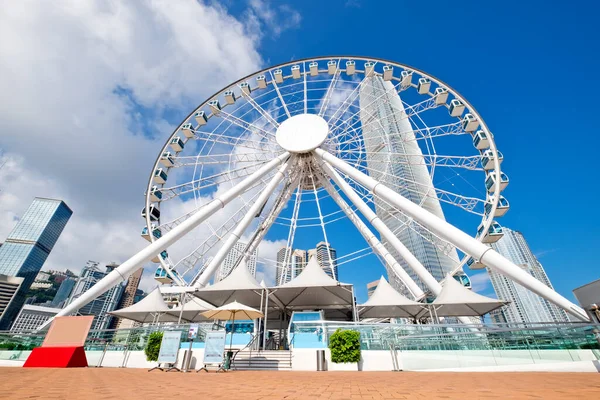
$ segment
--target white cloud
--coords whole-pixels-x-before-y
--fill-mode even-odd
[[[469,276],[471,283],[473,291],[478,292],[482,292],[487,290],[491,286],[491,282],[487,270],[479,273]]]
[[[274,5],[268,0],[250,0],[248,13],[249,22],[254,30],[264,30],[264,28],[275,37],[278,37],[283,31],[296,28],[300,25],[301,19],[301,14],[286,4]]]
[[[177,122],[206,97],[228,83],[261,67],[262,60],[257,50],[263,33],[249,22],[239,21],[218,5],[192,0],[175,2],[158,0],[145,2],[64,0],[55,2],[18,1],[0,8],[0,85],[4,94],[0,99],[0,140],[6,164],[0,171],[0,237],[4,238],[35,196],[62,198],[74,210],[74,214],[46,264],[45,269],[80,269],[87,259],[122,262],[147,243],[138,236],[144,223],[139,215],[150,170],[163,142],[171,132],[173,119]],[[268,24],[276,24],[277,18],[294,10],[280,6]],[[291,21],[300,21],[293,11]]]

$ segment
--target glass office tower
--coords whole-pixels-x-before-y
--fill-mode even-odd
[[[436,192],[421,150],[415,138],[415,134],[398,93],[391,82],[385,81],[380,76],[373,76],[365,79],[360,89],[359,103],[363,137],[366,151],[366,161],[370,176],[440,218],[445,219],[441,205],[435,194]],[[375,197],[375,210],[377,215],[396,235],[400,240],[431,274],[438,282],[458,264],[458,255],[455,248],[446,244],[426,229],[415,223],[380,199]],[[427,288],[414,272],[383,237],[382,243],[418,285],[427,292]],[[393,271],[388,270],[389,282],[398,290],[406,296],[410,295],[404,284],[400,282]]]
[[[72,210],[61,200],[41,198],[35,198],[31,205],[9,235],[0,249],[0,274],[24,278],[23,283],[9,306],[0,317],[0,330],[8,330],[24,303],[26,293],[34,281],[72,214]]]

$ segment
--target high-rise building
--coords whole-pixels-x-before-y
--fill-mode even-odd
[[[379,76],[365,78],[365,83],[361,85],[359,99],[362,130],[366,151],[366,161],[370,176],[440,218],[445,219],[440,203],[436,196],[432,180],[414,132],[399,95],[392,82],[385,81]],[[414,222],[376,196],[374,200],[376,214],[433,276],[438,282],[458,264],[458,255],[455,248],[442,241],[426,229]],[[429,289],[383,237],[382,243],[418,285],[425,291]],[[409,292],[393,271],[388,269],[388,278],[393,287],[408,296]]]
[[[379,283],[379,280],[377,280],[367,284],[367,292],[369,299],[376,289]]]
[[[133,305],[135,301],[135,298],[138,288],[143,272],[143,268],[140,268],[129,277],[119,304],[116,309],[121,309]],[[123,327],[123,324],[126,320],[122,318],[115,318],[113,324],[117,330]]]
[[[24,278],[10,276],[4,275],[0,275],[0,317],[4,312],[14,299],[19,289],[23,282]]]
[[[24,278],[23,282],[10,305],[0,317],[0,330],[5,330],[9,328],[25,301],[25,295],[31,286],[71,216],[72,211],[63,201],[36,197],[23,216],[8,236],[0,250],[0,274]]]
[[[307,261],[307,251],[299,249],[294,250],[287,247],[283,247],[277,252],[276,280],[277,286],[288,282],[300,274],[306,265]],[[289,251],[287,266],[286,269],[286,251]]]
[[[20,311],[11,328],[11,331],[16,332],[29,331],[37,329],[44,324],[44,323],[58,314],[62,310],[59,308],[52,308],[43,306],[31,305],[24,305]]]
[[[116,285],[89,303],[79,309],[78,313],[82,315],[93,315],[94,319],[91,329],[93,330],[108,329],[112,321],[113,317],[107,313],[116,309],[120,301],[124,289],[124,285]],[[88,290],[103,278],[117,266],[112,264],[106,266],[106,272],[102,272],[98,267],[99,263],[94,261],[88,261],[78,277],[67,304],[73,301]]]
[[[322,269],[331,277],[339,281],[338,273],[337,256],[337,251],[327,243],[322,241],[316,244],[316,248],[308,251],[308,258],[310,259],[313,255],[317,257],[317,260]]]
[[[243,255],[246,248],[246,244],[238,241],[235,244],[225,257],[222,263],[217,271],[215,275],[215,282],[220,281],[226,278],[231,272],[236,265],[238,261]],[[256,271],[257,249],[255,249],[252,255],[248,258],[247,263],[247,267],[253,276],[256,276]]]
[[[510,279],[488,268],[487,270],[494,289],[499,299],[511,302],[496,313],[503,316],[495,316],[493,320],[504,321],[511,323],[546,322],[569,322],[565,311]],[[503,227],[504,236],[497,242],[492,244],[492,248],[550,288],[554,289],[545,271],[529,247],[522,233]]]
[[[65,278],[61,283],[52,301],[52,306],[55,307],[61,308],[69,297],[75,285],[76,280],[72,278]]]

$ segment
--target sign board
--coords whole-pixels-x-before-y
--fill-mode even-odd
[[[222,364],[223,360],[223,355],[225,346],[226,332],[224,331],[217,332],[211,332],[207,333],[205,341],[205,345],[204,358],[203,360],[204,364]]]
[[[164,332],[159,353],[158,360],[159,363],[176,363],[179,350],[180,346],[181,332],[179,331],[167,331]]]
[[[188,335],[188,339],[193,340],[197,338],[197,336],[199,328],[199,324],[191,324],[189,328]]]
[[[84,345],[94,318],[93,316],[65,316],[61,317],[55,317],[43,342],[42,347],[80,347]]]

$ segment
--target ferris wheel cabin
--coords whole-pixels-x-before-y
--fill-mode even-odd
[[[276,83],[281,84],[279,83],[283,83],[283,73],[281,69],[278,69],[273,72],[273,75]]]
[[[160,169],[155,170],[153,181],[158,184],[164,184],[167,180],[167,174],[162,168],[158,168]]]
[[[372,76],[374,72],[374,69],[375,63],[371,62],[366,62],[364,65],[365,71],[365,75],[368,77]]]
[[[152,186],[150,193],[150,198],[152,202],[158,202],[162,200],[162,191],[156,186]]]
[[[152,232],[153,236],[157,239],[161,237],[162,234],[161,233],[160,229],[156,228],[154,224],[152,226]],[[148,228],[146,227],[144,227],[142,231],[141,236],[148,241],[151,241],[151,237],[150,237]]]
[[[420,78],[418,81],[418,93],[421,94],[425,94],[429,92],[431,84],[431,82],[429,79],[425,78]]]
[[[316,62],[311,62],[309,65],[309,67],[310,75],[313,76],[313,77],[318,75],[318,63]]]
[[[300,65],[293,65],[291,68],[292,77],[295,79],[299,79],[301,75]]]
[[[264,89],[267,87],[266,76],[264,75],[260,75],[256,77],[257,84],[260,89]]]
[[[209,108],[210,108],[213,115],[217,115],[219,114],[221,110],[221,106],[219,101],[220,100],[216,99],[208,102]]]
[[[229,105],[233,105],[235,103],[236,99],[235,93],[232,91],[226,91],[224,94],[225,99],[227,104]]]
[[[384,65],[386,66],[383,66],[383,77],[384,81],[389,81],[392,79],[393,75],[393,67],[388,65]]]
[[[192,124],[188,123],[183,125],[182,124],[181,130],[182,134],[188,139],[194,137],[194,130],[192,126]]]
[[[435,91],[435,101],[436,105],[440,105],[445,104],[448,98],[448,91],[447,89],[442,87],[438,87]]]
[[[244,82],[240,84],[240,88],[243,94],[247,96],[249,96],[250,95],[252,90],[251,89],[250,85],[246,82]]]
[[[172,139],[171,138],[170,144],[171,148],[176,152],[181,152],[184,148],[185,146],[183,140],[179,137],[177,136]]]
[[[475,116],[469,113],[464,116],[462,123],[463,127],[463,129],[467,132],[473,132],[478,128],[479,124],[479,122]]]
[[[169,275],[166,270],[166,269],[159,265],[156,271],[155,270],[154,279],[157,281],[163,284],[169,284],[173,282],[172,278]],[[170,271],[175,275],[179,277],[179,276],[175,270]]]
[[[160,262],[159,257],[159,255],[161,259],[166,260],[168,256],[168,254],[166,250],[164,250],[158,255],[153,258],[152,259],[151,261],[155,263],[159,263]]]
[[[194,117],[199,126],[202,126],[206,124],[207,123],[207,119],[206,115],[204,111],[199,111],[194,114]]]
[[[411,85],[412,81],[412,72],[407,71],[405,70],[406,71],[401,71],[401,86],[403,87],[407,87]]]
[[[484,170],[490,170],[494,169],[494,163],[495,157],[493,152],[490,148],[482,154],[481,159],[481,163]],[[501,152],[497,150],[498,160],[499,164],[501,164],[503,160],[503,156]]]
[[[483,130],[478,130],[473,136],[473,144],[476,149],[480,150],[484,150],[488,148],[490,146],[488,138],[486,134]]]
[[[496,181],[496,176],[498,175],[494,172],[489,172],[491,173],[488,173],[485,181],[485,185],[488,192],[493,192]],[[500,191],[502,191],[506,188],[509,183],[509,179],[507,175],[503,172],[501,172],[500,175]]]
[[[459,100],[457,99],[453,99],[450,103],[449,112],[452,117],[460,117],[463,113],[465,109],[465,105]]]
[[[347,75],[352,75],[354,74],[356,70],[355,65],[355,61],[351,60],[350,60],[346,62],[346,71]]]
[[[469,258],[466,263],[467,267],[471,270],[480,270],[485,268],[485,265],[478,261],[472,258]]]
[[[488,230],[482,238],[482,243],[487,243],[487,244],[496,242],[503,236],[503,232],[502,228],[498,222],[493,221]],[[484,232],[483,223],[479,228],[477,232],[477,236],[480,237]]]
[[[174,164],[174,160],[170,152],[165,152],[161,155],[160,160],[160,162],[163,166],[168,167],[172,167]]]
[[[459,271],[453,275],[453,278],[460,283],[466,288],[471,290],[472,285],[470,280],[467,274],[463,271]]]
[[[149,211],[151,221],[158,221],[160,218],[160,210],[154,205],[150,205],[150,213]],[[146,218],[146,210],[145,206],[142,210],[141,215],[144,218]]]
[[[494,213],[494,217],[500,217],[506,214],[506,213],[509,209],[509,202],[504,196],[500,195],[498,201],[498,203],[496,209]],[[489,215],[492,209],[492,205],[494,200],[492,196],[489,202],[486,202],[485,207],[485,215]]]
[[[327,61],[327,73],[330,75],[334,75],[337,68],[337,62],[333,60],[329,61]]]

